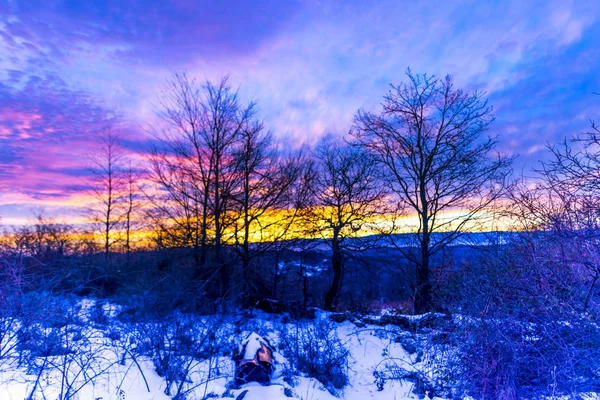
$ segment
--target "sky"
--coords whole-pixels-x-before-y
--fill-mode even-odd
[[[389,85],[404,82],[406,69],[439,76],[452,75],[458,88],[485,91],[497,117],[489,132],[498,135],[500,152],[519,155],[514,172],[529,171],[547,156],[546,143],[555,143],[573,134],[586,131],[592,119],[600,120],[600,86],[600,0],[492,1],[423,1],[259,0],[255,1],[127,0],[62,1],[54,0],[0,0],[0,216],[4,224],[21,224],[37,212],[76,222],[88,201],[88,156],[97,146],[101,129],[109,125],[117,128],[129,150],[141,159],[148,150],[149,131],[155,123],[160,92],[173,72],[183,71],[198,78],[217,79],[227,74],[243,98],[257,101],[260,117],[275,136],[291,147],[315,143],[323,134],[346,135],[358,108],[376,112]]]

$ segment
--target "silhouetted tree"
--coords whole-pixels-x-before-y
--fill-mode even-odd
[[[127,266],[129,266],[131,257],[132,248],[134,243],[133,236],[137,230],[141,228],[141,224],[139,220],[142,214],[141,211],[143,204],[141,201],[141,191],[140,184],[141,172],[130,160],[123,173],[125,182],[123,201],[124,205],[123,210],[123,223],[124,247],[127,258]]]
[[[87,156],[91,163],[92,181],[91,194],[96,202],[90,207],[91,220],[98,225],[101,233],[106,262],[108,262],[109,255],[112,245],[119,239],[117,233],[123,218],[123,197],[126,186],[125,172],[125,154],[121,145],[119,135],[110,128],[106,128],[100,136],[100,142],[97,149]]]
[[[208,81],[201,83],[183,73],[174,75],[161,97],[161,109],[158,114],[165,124],[164,129],[155,133],[159,143],[150,160],[154,178],[162,194],[168,197],[168,204],[162,200],[154,201],[155,209],[168,212],[172,224],[178,225],[182,223],[179,215],[185,215],[184,224],[190,229],[195,249],[201,251],[197,260],[197,268],[205,265],[208,244],[214,249],[214,264],[220,274],[223,292],[228,291],[229,275],[223,252],[224,235],[231,222],[227,214],[232,205],[232,193],[239,177],[236,173],[237,161],[235,154],[239,151],[242,132],[252,124],[254,104],[242,105],[236,92],[232,90],[226,77],[215,83]]]
[[[311,218],[319,234],[326,239],[332,249],[331,265],[333,273],[333,280],[324,298],[324,308],[328,310],[333,309],[342,286],[345,256],[349,245],[348,239],[356,237],[361,233],[369,233],[369,224],[373,227],[379,221],[375,219],[385,213],[384,200],[386,193],[378,176],[378,167],[371,155],[359,147],[334,143],[330,140],[326,140],[319,145],[314,153],[315,161],[313,175],[309,186],[314,200],[311,211]]]
[[[197,268],[203,266],[206,262],[207,247],[210,219],[208,204],[209,200],[213,161],[206,146],[202,132],[207,128],[204,101],[204,89],[201,83],[182,74],[175,73],[160,96],[160,108],[158,115],[164,123],[163,127],[154,133],[160,144],[154,148],[150,159],[151,169],[151,178],[160,191],[149,196],[152,206],[151,214],[155,223],[159,228],[161,246],[191,246],[194,250],[194,256]]]
[[[384,171],[387,183],[405,209],[417,213],[419,224],[416,235],[419,250],[398,247],[416,267],[415,296],[415,312],[422,313],[433,309],[432,288],[430,278],[430,262],[432,255],[457,238],[466,227],[487,207],[502,194],[512,159],[492,154],[496,146],[496,138],[485,134],[493,120],[492,109],[484,99],[482,92],[468,92],[455,88],[450,76],[443,79],[425,75],[415,75],[407,70],[408,81],[392,88],[384,98],[382,111],[379,115],[361,110],[356,114],[353,135],[358,143],[370,152]],[[431,234],[435,232],[446,232],[433,240]],[[454,217],[446,212],[459,211]]]
[[[293,186],[302,172],[301,155],[284,156],[271,135],[259,121],[249,121],[240,132],[240,143],[238,151],[234,154],[236,162],[235,171],[238,180],[232,191],[232,205],[230,211],[233,230],[233,243],[241,261],[246,294],[251,296],[259,290],[255,283],[264,283],[264,279],[255,279],[251,261],[276,247],[281,239],[285,238],[297,214],[298,208],[294,206]]]

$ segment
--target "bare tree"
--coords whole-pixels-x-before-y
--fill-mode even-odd
[[[311,211],[311,218],[319,235],[327,240],[332,250],[331,265],[333,273],[333,280],[324,298],[324,308],[330,310],[334,308],[342,285],[346,253],[351,245],[347,240],[369,232],[368,227],[373,227],[378,222],[376,218],[385,214],[384,200],[386,192],[378,177],[378,168],[371,155],[359,147],[335,144],[330,140],[325,140],[318,147],[314,153],[315,160],[314,173],[310,187],[314,200]],[[376,233],[372,229],[370,233]]]
[[[233,203],[230,212],[233,223],[233,242],[242,264],[245,289],[245,293],[251,296],[258,289],[253,287],[255,282],[260,281],[254,279],[251,261],[276,247],[278,242],[286,236],[299,210],[293,203],[292,189],[301,172],[302,154],[286,157],[282,155],[270,132],[266,131],[262,123],[255,121],[250,121],[240,132],[240,148],[235,154],[236,163],[235,172],[238,178],[232,194]]]
[[[139,183],[141,176],[140,170],[130,160],[127,164],[126,168],[123,172],[124,183],[123,206],[123,221],[124,247],[127,259],[127,265],[129,267],[132,248],[134,243],[133,236],[135,232],[140,226],[140,221],[138,220],[141,215],[142,203],[140,199],[141,192]]]
[[[254,104],[242,105],[236,92],[232,90],[226,77],[215,83],[208,81],[202,83],[183,74],[174,74],[161,98],[161,109],[158,114],[165,123],[165,128],[154,134],[161,145],[155,149],[151,162],[154,178],[160,190],[170,198],[170,213],[174,224],[181,224],[176,215],[186,214],[185,222],[192,230],[194,247],[200,251],[197,266],[205,266],[208,245],[214,249],[214,262],[220,275],[223,291],[227,291],[229,278],[223,251],[224,235],[231,222],[227,213],[231,206],[232,192],[239,176],[235,173],[237,162],[235,155],[240,145],[240,136],[244,129],[249,126],[254,114]]]
[[[569,288],[574,297],[568,307],[580,304],[579,310],[588,311],[597,283],[600,278],[600,252],[597,245],[600,229],[600,129],[592,120],[591,131],[576,135],[556,146],[548,145],[552,157],[536,171],[540,174],[533,188],[525,182],[519,186],[519,190],[512,193],[512,206],[509,210],[512,221],[520,224],[519,228],[537,231],[546,236],[544,242],[551,243],[550,249],[545,249],[537,257],[537,262],[543,264],[539,268],[547,271],[551,265],[565,272],[552,273],[545,279],[554,280],[557,275],[562,277],[556,281]],[[530,253],[536,253],[535,248],[543,247],[539,244],[531,243]]]
[[[90,209],[92,221],[100,226],[106,262],[108,262],[109,254],[112,246],[118,239],[117,232],[122,221],[123,195],[126,184],[124,177],[125,154],[121,145],[119,135],[110,128],[105,128],[100,137],[100,144],[94,153],[87,155],[91,163],[92,181],[91,194],[96,201]]]
[[[209,204],[213,217],[214,229],[215,260],[220,271],[222,285],[224,294],[229,288],[229,274],[223,253],[223,237],[228,225],[227,211],[231,208],[232,193],[237,182],[235,153],[239,147],[241,134],[251,122],[254,115],[254,103],[250,103],[246,106],[241,105],[237,92],[232,91],[228,83],[228,78],[224,78],[216,85],[207,82],[204,86],[206,93],[206,99],[203,107],[206,126],[201,132],[212,161],[211,169],[212,181],[210,185],[212,189]]]
[[[160,109],[158,113],[165,126],[159,131],[154,133],[159,141],[159,146],[155,147],[150,159],[151,169],[151,176],[160,192],[149,197],[153,205],[152,214],[164,237],[160,237],[163,244],[179,246],[192,246],[197,269],[206,263],[209,217],[209,198],[213,162],[201,132],[207,128],[204,112],[204,92],[201,82],[188,78],[186,74],[174,74],[160,98]]]
[[[379,165],[384,168],[388,184],[404,208],[417,214],[419,223],[416,234],[418,250],[398,247],[416,267],[415,286],[415,313],[427,312],[433,308],[433,298],[430,277],[430,264],[432,255],[454,240],[495,200],[502,194],[512,159],[492,154],[496,146],[496,138],[485,134],[493,120],[492,109],[483,98],[484,94],[479,92],[468,92],[455,88],[450,77],[443,79],[425,75],[414,75],[407,70],[408,81],[392,88],[384,98],[382,111],[379,115],[361,110],[356,114],[353,135],[358,143],[374,155]],[[435,232],[446,232],[433,240],[431,235]],[[454,218],[450,211],[460,211]]]

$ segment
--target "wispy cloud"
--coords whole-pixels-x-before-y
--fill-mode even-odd
[[[0,6],[0,121],[0,204],[10,204],[20,198],[19,208],[0,208],[0,213],[8,217],[21,215],[27,204],[38,206],[44,202],[64,214],[82,192],[80,174],[86,169],[83,154],[96,144],[98,130],[109,122],[123,128],[128,147],[142,153],[146,139],[145,128],[152,124],[156,97],[171,71],[184,69],[201,77],[213,78],[228,73],[241,88],[241,96],[258,100],[261,116],[272,131],[290,146],[315,142],[322,134],[346,134],[357,108],[377,109],[389,84],[400,82],[408,65],[416,72],[454,76],[458,86],[486,91],[498,117],[492,129],[499,134],[503,150],[522,153],[521,165],[544,156],[544,144],[586,129],[589,119],[597,114],[599,99],[590,93],[600,90],[600,79],[593,66],[600,64],[600,3],[572,1],[435,2],[361,1],[201,1],[138,1],[50,2],[39,0],[13,0]]]

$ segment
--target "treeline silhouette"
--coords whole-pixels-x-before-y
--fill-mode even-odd
[[[150,128],[153,146],[142,161],[126,151],[122,138],[114,128],[106,128],[99,136],[97,149],[88,156],[91,175],[87,224],[75,227],[37,213],[29,226],[11,228],[3,236],[3,264],[20,266],[26,270],[23,283],[29,290],[41,287],[102,296],[122,291],[163,294],[179,307],[198,307],[225,302],[247,306],[266,299],[317,306],[330,310],[380,303],[403,303],[407,311],[419,313],[448,308],[439,282],[455,274],[464,276],[465,264],[473,262],[473,253],[455,242],[469,230],[497,230],[492,221],[503,221],[503,228],[531,232],[522,236],[528,240],[541,233],[595,238],[597,195],[598,129],[549,148],[552,156],[534,182],[510,177],[513,157],[499,154],[496,135],[489,134],[494,115],[483,94],[455,88],[452,79],[413,74],[408,69],[405,82],[390,89],[377,113],[359,109],[346,137],[327,136],[313,148],[285,149],[259,118],[255,102],[244,103],[225,77],[218,82],[202,81],[175,72],[159,96],[157,115],[159,122]],[[586,253],[581,280],[587,289],[583,309],[589,309],[598,276],[592,248]],[[408,216],[418,223],[407,229]]]

